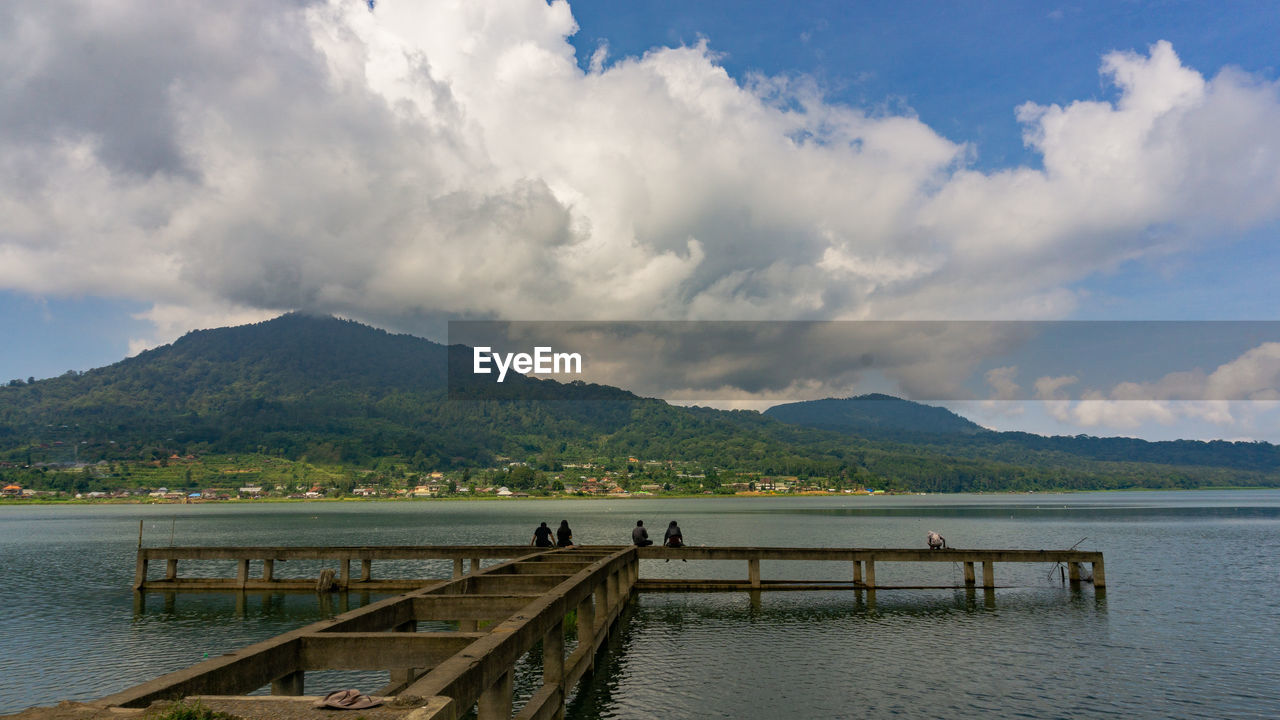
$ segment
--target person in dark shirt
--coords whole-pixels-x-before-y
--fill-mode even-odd
[[[682,532],[676,521],[672,520],[670,523],[664,535],[664,547],[677,548],[684,547],[683,537]],[[682,562],[687,562],[687,559],[681,558]],[[664,562],[669,562],[671,558],[667,558]]]
[[[562,520],[559,527],[556,531],[557,547],[572,547],[574,543],[572,539],[572,532],[566,520]]]
[[[635,527],[632,532],[632,537],[634,545],[640,547],[651,546],[654,542],[649,540],[647,530],[644,528],[642,520],[638,520]]]
[[[540,526],[535,530],[531,544],[538,547],[553,547],[552,536],[552,532],[545,522],[542,522]]]
[[[682,532],[676,521],[672,520],[670,523],[664,535],[664,546],[674,548],[684,547]]]

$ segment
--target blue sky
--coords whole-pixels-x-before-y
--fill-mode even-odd
[[[1081,2],[1066,4],[1011,2],[808,2],[786,3],[728,0],[691,2],[643,0],[629,3],[580,3],[573,6],[580,29],[572,40],[583,64],[602,42],[617,56],[638,55],[657,45],[694,44],[704,37],[732,75],[741,79],[751,73],[809,75],[821,84],[832,100],[861,107],[908,109],[945,136],[978,144],[977,164],[990,168],[1039,162],[1025,147],[1012,109],[1025,102],[1066,104],[1076,100],[1114,97],[1115,92],[1098,79],[1098,59],[1113,50],[1142,50],[1159,40],[1170,40],[1184,63],[1210,74],[1230,64],[1275,80],[1280,54],[1280,16],[1273,2]]]
[[[43,377],[100,366],[193,329],[253,320],[295,308],[336,313],[400,331],[435,333],[444,319],[1135,319],[1180,320],[1278,319],[1272,284],[1280,268],[1280,153],[1280,11],[1266,2],[908,3],[669,1],[555,3],[515,0],[492,4],[379,2],[373,12],[343,0],[259,9],[251,3],[224,3],[185,11],[139,2],[80,4],[14,2],[0,12],[0,42],[18,50],[0,58],[10,82],[0,96],[0,250],[0,377]],[[1044,431],[1280,438],[1280,424],[1074,426],[1007,417],[989,420]]]

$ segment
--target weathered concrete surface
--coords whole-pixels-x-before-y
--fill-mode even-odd
[[[206,661],[111,695],[97,702],[105,706],[145,707],[154,701],[196,695],[233,695],[246,693],[297,672],[328,663],[315,649],[308,658],[309,667],[303,666],[303,649],[307,637],[320,633],[369,633],[366,644],[386,643],[390,648],[403,648],[405,633],[392,632],[418,619],[436,619],[419,616],[415,600],[425,596],[448,598],[445,603],[469,599],[464,595],[446,595],[453,585],[464,587],[471,579],[492,571],[499,571],[506,563],[479,570],[476,575],[442,585],[379,601],[369,605]],[[494,614],[484,601],[471,598],[477,613]],[[517,560],[538,551],[522,546],[515,549]],[[424,656],[424,662],[400,667],[426,667],[433,658]],[[497,617],[507,617],[506,607],[499,607]],[[296,680],[282,684],[292,688],[297,688]],[[332,660],[341,661],[351,658],[335,656]],[[438,619],[459,619],[454,616]]]
[[[142,706],[159,699],[199,694],[223,705],[215,709],[248,717],[312,717],[309,704],[284,695],[302,696],[306,671],[326,669],[389,669],[392,683],[382,691],[399,693],[399,706],[384,709],[385,715],[423,720],[455,720],[478,704],[478,718],[510,718],[511,680],[516,661],[541,641],[544,649],[543,681],[517,718],[562,718],[566,694],[587,672],[634,590],[747,590],[757,599],[761,590],[865,589],[868,604],[874,604],[877,562],[962,562],[969,590],[976,584],[975,565],[981,562],[989,599],[994,597],[994,565],[1007,562],[1066,563],[1077,583],[1080,564],[1090,562],[1099,591],[1105,585],[1102,553],[1070,550],[944,550],[853,548],[699,547],[677,549],[627,546],[545,550],[516,546],[425,548],[426,552],[453,559],[453,578],[360,608],[109,696],[95,705]],[[739,580],[639,580],[639,559],[747,560],[747,578]],[[139,574],[145,581],[148,562],[163,558],[169,583],[182,584],[176,559],[161,552],[175,550],[197,557],[205,550],[237,560],[237,583],[248,583],[250,556],[264,560],[262,583],[273,583],[274,557],[262,557],[263,548],[165,548],[139,552]],[[853,564],[853,580],[791,581],[761,578],[761,560],[846,561]],[[341,576],[350,583],[351,560],[361,559],[361,578],[370,578],[372,560],[384,553],[421,552],[423,548],[338,548]],[[570,657],[564,657],[563,628],[567,613],[577,611],[579,647]],[[418,620],[456,620],[458,632],[414,633]],[[247,692],[271,682],[274,698],[219,697]],[[507,561],[480,569],[476,553],[500,553]],[[305,554],[335,549],[285,548]],[[480,620],[494,622],[483,633],[475,630]],[[369,720],[384,716],[361,710]]]
[[[453,560],[455,578],[463,575],[463,562],[470,559],[473,572],[478,570],[480,559],[506,559],[526,556],[546,550],[527,546],[495,545],[469,546],[246,546],[154,547],[137,549],[134,590],[202,590],[226,587],[259,590],[280,587],[294,588],[300,583],[315,583],[314,579],[277,579],[277,563],[293,560],[320,560],[336,563],[339,586],[345,588],[395,591],[420,587],[426,583],[404,586],[403,577],[389,585],[377,577],[374,560]],[[236,562],[236,575],[229,578],[181,577],[180,561],[232,560]],[[163,578],[150,578],[150,564],[162,562],[165,569]],[[351,571],[353,561],[360,561],[359,574],[356,578]]]
[[[501,683],[518,658],[538,641],[571,610],[575,609],[602,584],[619,585],[595,619],[605,634],[627,599],[634,573],[628,568],[635,565],[635,548],[626,548],[605,559],[599,560],[526,605],[505,621],[494,627],[489,635],[443,663],[407,689],[406,693],[427,697],[439,696],[452,698],[458,708],[466,709]],[[563,687],[560,693],[544,693],[543,701],[563,701]],[[592,642],[582,644],[596,647],[602,635],[599,629]],[[540,708],[532,708],[530,712],[542,713]],[[445,711],[439,718],[449,717]]]
[[[492,620],[505,619],[538,597],[538,594],[488,594],[484,595],[432,595],[416,596],[412,598],[412,612],[414,618],[421,621],[436,620]]]
[[[644,579],[637,582],[636,590],[640,592],[715,592],[738,591],[804,591],[827,590],[956,589],[963,586],[950,585],[882,585],[870,586],[860,581],[784,580],[761,580],[758,585],[754,585],[748,580],[716,579]]]
[[[150,560],[170,559],[212,560],[267,559],[279,560],[302,559],[448,559],[461,558],[506,559],[534,553],[543,550],[525,545],[453,545],[405,546],[186,546],[143,548],[138,549],[139,557]]]
[[[236,578],[206,578],[188,577],[171,580],[148,580],[139,590],[145,592],[179,592],[198,591],[315,593],[316,589],[316,578],[294,578],[266,580],[250,576],[242,582]],[[417,589],[435,587],[446,583],[447,579],[431,578],[382,579],[376,578],[368,580],[353,579],[346,584],[338,583],[343,589],[355,592],[406,592]]]
[[[959,549],[932,550],[924,549],[858,548],[734,547],[695,547],[673,548],[651,546],[638,549],[640,559],[737,560],[868,561],[901,562],[1051,562],[1093,562],[1102,560],[1102,553],[1093,551],[1059,550]]]
[[[478,632],[464,633],[445,632],[425,633],[395,633],[391,638],[385,633],[345,633],[325,632],[303,636],[298,663],[302,670],[346,669],[353,670],[384,670],[389,668],[434,667],[486,634]]]
[[[68,701],[64,701],[54,706],[34,707],[12,714],[0,715],[0,720],[141,720],[145,711],[140,709],[113,707],[107,708],[99,705]]]
[[[270,696],[205,696],[192,699],[215,711],[253,720],[340,720],[361,717],[367,720],[407,720],[421,716],[421,709],[432,707],[433,703],[426,699],[406,696],[382,698],[385,703],[376,707],[352,711],[313,708],[314,703],[321,699],[323,695],[313,695],[283,698]]]

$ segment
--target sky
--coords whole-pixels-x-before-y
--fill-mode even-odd
[[[1279,320],[1272,287],[1280,267],[1280,12],[1269,2],[685,2],[365,1],[171,3],[13,0],[0,11],[0,378],[39,378],[102,366],[195,329],[256,321],[290,310],[330,313],[442,341],[449,320],[1073,320]],[[990,379],[994,402],[965,408],[970,417],[991,427],[1051,433],[1280,440],[1276,336],[1229,357],[1180,368],[1219,389],[1211,407],[1170,400],[1165,366],[1047,403],[1000,400],[1002,374]],[[995,358],[972,338],[920,347],[925,365]],[[860,386],[819,377],[805,395],[856,393]],[[1047,375],[1020,381],[1050,396],[1068,386]]]

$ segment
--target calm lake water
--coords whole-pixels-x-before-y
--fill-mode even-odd
[[[147,545],[341,544],[526,543],[538,522],[568,519],[580,543],[625,543],[636,518],[657,531],[678,518],[690,544],[922,547],[927,530],[938,530],[956,547],[1063,548],[1077,544],[1106,553],[1108,590],[1065,588],[1046,566],[996,565],[998,592],[881,590],[872,605],[854,591],[748,593],[640,595],[614,639],[609,659],[570,703],[571,718],[771,718],[912,717],[1065,718],[1087,717],[1280,718],[1280,490],[1051,495],[658,500],[267,504],[263,505],[0,507],[0,714],[61,700],[95,698],[343,610],[342,600],[321,603],[311,595],[151,594],[139,608],[130,589],[139,521],[143,520]],[[745,563],[643,562],[641,577],[746,577]],[[959,565],[878,566],[879,583],[961,582]],[[846,563],[764,563],[764,578],[849,578]],[[374,690],[382,678],[372,673],[308,673],[308,694],[352,685]],[[375,573],[449,574],[444,563],[375,567]],[[315,574],[305,563],[287,563],[277,575]],[[344,601],[353,607],[371,599],[354,594]]]

